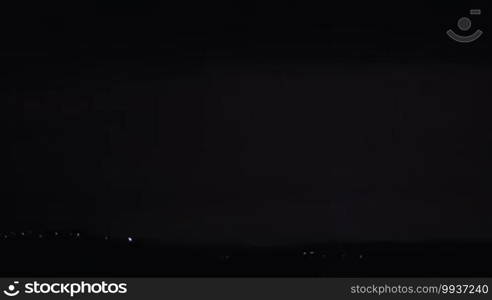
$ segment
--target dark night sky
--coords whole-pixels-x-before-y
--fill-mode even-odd
[[[487,7],[404,5],[354,8],[306,3],[290,6],[251,3],[247,5],[203,4],[190,9],[187,4],[140,7],[112,6],[10,8],[2,22],[3,47],[0,52],[5,70],[2,98],[8,107],[2,111],[8,121],[7,192],[2,211],[9,212],[0,223],[7,230],[32,226],[52,228],[81,228],[92,232],[151,237],[169,243],[205,242],[262,244],[362,240],[492,239],[490,176],[491,126],[488,105],[491,93],[491,41],[487,34],[474,44],[462,45],[449,41],[444,32],[471,8]],[[485,27],[484,16],[473,19],[474,28]]]

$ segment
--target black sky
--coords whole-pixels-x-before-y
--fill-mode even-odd
[[[355,7],[304,3],[293,6],[255,3],[244,5],[219,4],[139,6],[43,6],[4,9],[3,45],[5,118],[8,122],[7,149],[7,185],[1,226],[7,230],[29,226],[79,228],[98,233],[130,234],[176,243],[203,242],[267,244],[348,240],[381,240],[490,239],[492,235],[490,217],[491,126],[488,113],[491,74],[490,39],[487,34],[471,45],[454,44],[445,34],[468,9],[486,7],[422,5],[362,6]],[[485,16],[472,18],[474,27],[486,29]]]

